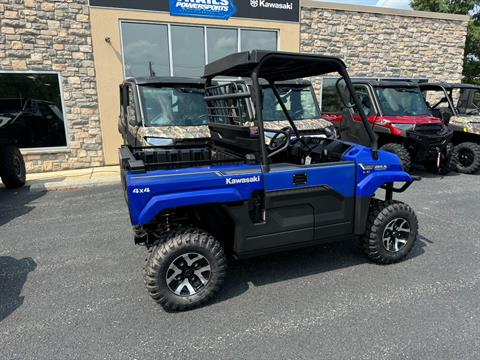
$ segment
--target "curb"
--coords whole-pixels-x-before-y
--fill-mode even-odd
[[[60,191],[74,190],[76,189],[97,187],[101,186],[114,185],[119,185],[121,180],[116,177],[115,178],[97,179],[80,180],[72,181],[52,182],[38,183],[31,184],[29,187],[30,192],[39,193],[37,192]]]

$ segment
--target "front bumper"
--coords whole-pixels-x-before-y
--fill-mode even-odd
[[[413,130],[407,132],[407,138],[415,144],[413,153],[415,162],[421,162],[435,160],[438,158],[438,153],[444,151],[447,145],[452,140],[453,132],[450,128],[444,127],[436,131],[431,131],[427,126],[423,127],[418,126]]]

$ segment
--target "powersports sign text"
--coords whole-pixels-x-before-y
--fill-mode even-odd
[[[170,15],[175,16],[201,17],[208,18],[221,19],[228,20],[236,11],[236,7],[232,0],[170,0]]]
[[[168,12],[173,16],[185,16],[227,20],[231,17],[272,20],[292,22],[299,22],[300,7],[299,0],[167,0],[90,0],[90,5],[101,7],[146,10]]]

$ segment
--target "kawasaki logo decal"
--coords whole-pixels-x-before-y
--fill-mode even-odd
[[[250,0],[250,5],[255,8],[261,6],[259,7],[267,8],[280,9],[289,10],[293,10],[293,2],[286,3],[282,3],[274,2],[263,0]]]
[[[226,180],[225,180],[227,185],[244,184],[260,182],[260,176],[251,176],[253,177],[243,178],[237,178],[239,179],[231,178],[226,178]]]
[[[197,17],[228,20],[236,11],[236,7],[233,0],[170,0],[170,14],[173,16],[178,16]]]

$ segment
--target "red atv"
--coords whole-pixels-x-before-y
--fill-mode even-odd
[[[354,86],[369,121],[378,137],[378,143],[382,150],[388,151],[396,154],[400,159],[405,171],[409,171],[412,163],[422,164],[430,171],[435,173],[446,174],[455,169],[456,161],[453,146],[450,141],[454,133],[439,119],[432,116],[429,111],[418,85],[414,83],[394,81],[360,80],[354,80]],[[349,100],[342,99],[337,104],[344,104],[336,110],[329,106],[329,112],[322,114],[324,118],[336,124],[343,139],[361,144],[365,142],[360,131],[362,125],[358,111]],[[342,94],[341,84],[337,82],[338,92]],[[333,101],[324,99],[323,104],[327,101],[331,103]],[[358,131],[354,128],[358,126]]]

